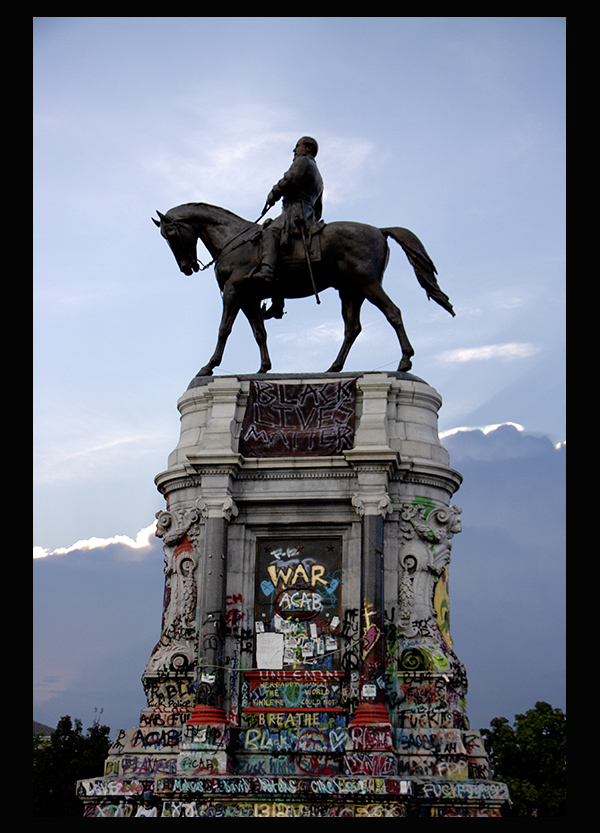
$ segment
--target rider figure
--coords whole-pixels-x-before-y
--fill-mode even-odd
[[[323,181],[315,160],[318,150],[318,145],[315,139],[305,136],[299,139],[294,150],[294,161],[289,169],[271,190],[266,200],[265,211],[282,198],[283,213],[271,223],[265,225],[263,233],[263,255],[259,271],[253,276],[273,283],[280,247],[284,248],[289,242],[290,233],[297,232],[302,224],[308,236],[315,229],[322,214]]]

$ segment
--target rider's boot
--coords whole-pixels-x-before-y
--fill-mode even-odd
[[[261,263],[257,271],[252,275],[253,279],[260,279],[265,281],[268,285],[272,285],[275,281],[275,271],[278,257],[279,241],[275,234],[268,232],[263,233],[262,250],[262,258]]]

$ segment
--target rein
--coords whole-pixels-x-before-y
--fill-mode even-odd
[[[198,258],[194,261],[199,267],[199,271],[203,271],[215,264],[218,260],[235,240],[243,234],[247,233],[249,229],[242,229],[242,230],[229,239],[213,258],[213,259],[206,264],[203,264]],[[258,228],[252,236],[239,242],[233,249],[235,249],[246,243],[255,241],[253,240],[262,234],[262,229]],[[259,220],[261,219],[265,212],[264,211]]]

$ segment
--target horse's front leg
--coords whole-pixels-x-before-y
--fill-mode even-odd
[[[212,375],[213,369],[221,363],[226,343],[241,306],[237,291],[227,283],[223,293],[223,310],[219,328],[217,344],[214,353],[209,361],[195,376],[208,376]]]
[[[260,305],[260,300],[244,303],[241,308],[248,320],[252,329],[254,337],[259,348],[261,360],[261,364],[258,373],[265,373],[269,371],[272,366],[267,346],[267,334]]]

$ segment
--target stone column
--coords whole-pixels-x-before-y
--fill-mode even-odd
[[[227,559],[227,524],[232,515],[238,514],[230,495],[225,497],[198,498],[197,505],[205,519],[204,554],[200,582],[198,618],[198,650],[199,664],[196,688],[196,706],[192,720],[208,709],[217,711],[225,716],[224,693],[225,689],[224,648]]]
[[[388,445],[387,411],[390,380],[384,376],[365,376],[358,380],[358,388],[362,394],[361,412],[353,449],[345,453],[346,459],[356,472],[359,489],[352,498],[352,504],[361,518],[361,543],[360,674],[360,705],[353,720],[361,723],[390,721],[384,702],[384,693],[378,682],[384,672],[385,648],[383,579],[384,575],[384,518],[392,509],[388,491],[389,473],[398,465],[398,454]]]

